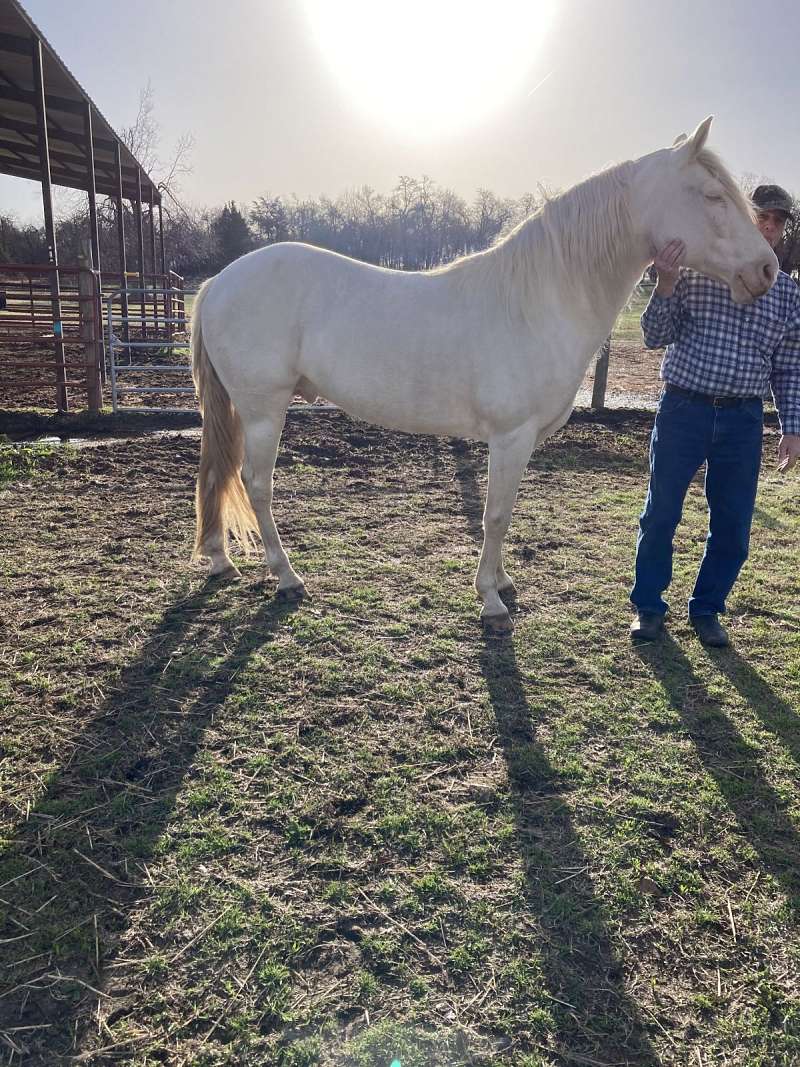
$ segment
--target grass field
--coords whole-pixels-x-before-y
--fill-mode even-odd
[[[631,343],[641,346],[642,338],[640,319],[650,297],[651,289],[636,288],[632,294],[630,300],[619,316],[612,335],[613,340]]]
[[[602,1064],[785,1067],[800,1062],[800,721],[797,480],[764,468],[750,560],[729,606],[734,650],[710,653],[698,645],[682,615],[706,529],[701,486],[693,485],[679,536],[669,638],[658,648],[631,648],[626,604],[636,524],[646,482],[647,418],[573,422],[536,455],[525,478],[508,540],[507,565],[521,589],[512,640],[484,641],[471,584],[477,557],[485,454],[481,446],[387,434],[328,414],[290,417],[276,477],[276,516],[294,563],[315,598],[294,609],[276,602],[258,561],[245,562],[242,583],[216,586],[188,563],[198,439],[192,435],[0,455],[0,578],[4,595],[0,704],[0,1064],[242,1065],[391,1067]]]

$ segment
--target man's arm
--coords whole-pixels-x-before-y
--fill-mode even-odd
[[[641,324],[645,346],[649,348],[663,348],[677,340],[680,334],[684,318],[681,297],[681,288],[679,267],[681,259],[685,253],[685,245],[677,239],[670,242],[655,255],[654,263],[657,273],[657,283],[648,305],[641,318]]]
[[[782,343],[773,354],[771,384],[776,407],[779,415],[782,433],[778,450],[778,470],[782,472],[790,470],[800,457],[800,292],[798,292],[794,314]]]

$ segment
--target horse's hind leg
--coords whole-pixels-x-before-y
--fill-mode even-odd
[[[203,554],[209,557],[210,563],[209,576],[218,579],[241,579],[241,573],[230,558],[227,551],[221,523],[219,529],[207,537],[204,545]]]
[[[243,420],[245,443],[245,455],[242,470],[242,478],[257,519],[270,571],[278,578],[277,594],[287,599],[301,599],[306,592],[301,578],[295,573],[283,548],[272,513],[273,479],[276,456],[289,399],[288,394],[279,406],[273,405],[270,411]]]

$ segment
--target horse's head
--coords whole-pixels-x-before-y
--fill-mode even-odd
[[[681,239],[686,248],[683,264],[728,285],[735,303],[749,303],[768,291],[777,277],[778,261],[772,249],[756,227],[751,206],[724,165],[705,145],[712,119],[708,117],[690,137],[680,136],[671,148],[658,151],[640,159],[633,191],[634,210],[645,236],[654,252],[675,237]]]

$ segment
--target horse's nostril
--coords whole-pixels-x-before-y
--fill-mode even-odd
[[[763,267],[763,273],[766,281],[770,283],[774,280],[774,269],[772,263],[766,262]]]

